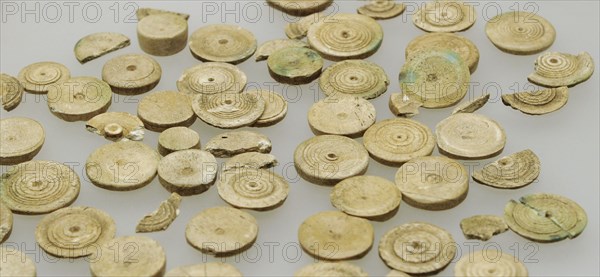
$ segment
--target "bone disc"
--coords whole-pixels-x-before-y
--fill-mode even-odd
[[[14,167],[0,177],[0,198],[12,212],[19,214],[31,215],[46,214],[70,205],[77,199],[80,191],[80,180],[77,174],[70,168],[60,163],[49,161],[39,161],[35,160],[22,163]]]
[[[205,263],[183,266],[172,269],[165,274],[165,277],[194,277],[192,276],[201,277],[242,277],[242,273],[236,268],[232,265],[226,263],[218,262],[209,262]]]
[[[25,91],[32,93],[38,93],[43,94],[47,93],[49,89],[59,83],[66,81],[70,79],[70,72],[68,68],[61,64],[54,62],[39,62],[27,66],[20,71],[18,75],[18,79]]]
[[[327,16],[322,13],[315,13],[303,17],[294,22],[287,23],[284,30],[288,38],[298,40],[303,38],[307,35],[309,27],[313,24],[320,21],[325,19]]]
[[[258,61],[266,60],[270,55],[278,50],[286,48],[295,47],[308,47],[308,45],[303,41],[295,39],[277,39],[271,40],[265,42],[259,46],[255,54],[255,60]]]
[[[163,247],[156,241],[148,237],[142,236],[126,236],[115,238],[102,245],[97,253],[112,253],[110,254],[100,254],[90,256],[90,270],[92,276],[147,276],[156,277],[164,275],[166,266],[166,256]]]
[[[374,237],[373,227],[368,220],[348,215],[338,211],[324,211],[313,215],[306,219],[300,226],[298,230],[298,237],[300,244],[305,251],[314,257],[326,260],[343,260],[361,257],[369,251],[373,243]]]
[[[460,227],[463,233],[467,239],[478,239],[483,241],[487,241],[494,235],[502,233],[508,230],[508,227],[503,218],[498,216],[492,215],[476,215],[460,220]]]
[[[332,60],[355,59],[360,59],[368,57],[377,51],[383,39],[383,31],[381,26],[373,19],[367,16],[358,14],[337,13],[324,20],[315,23],[310,26],[307,35],[307,39],[310,46],[318,52],[325,58]]]
[[[433,1],[427,3],[414,13],[412,19],[415,26],[427,32],[459,32],[469,29],[475,22],[477,18],[474,7],[461,1]]]
[[[143,187],[151,182],[154,178],[156,174],[160,156],[156,151],[141,142],[129,141],[121,141],[104,145],[92,152],[88,157],[86,164],[86,173],[90,181],[95,185],[105,189],[119,191],[125,191],[134,190]]]
[[[162,231],[166,230],[179,214],[179,206],[182,199],[180,195],[176,193],[172,193],[169,198],[161,203],[158,209],[149,214],[145,216],[141,219],[136,227],[136,233],[147,232],[151,232]]]
[[[74,258],[88,256],[96,252],[101,245],[114,238],[116,231],[115,221],[106,212],[90,207],[66,207],[58,210],[44,217],[37,226],[35,232],[36,242],[48,253],[54,256]]]
[[[529,92],[522,92],[511,94],[502,94],[502,101],[505,105],[510,106],[514,109],[520,110],[521,112],[532,115],[539,115],[553,112],[563,107],[567,103],[569,95],[567,87],[561,87],[557,88],[552,88]]]
[[[202,61],[208,61],[230,63],[237,64],[247,59],[255,53],[257,46],[257,41],[253,34],[249,31],[239,26],[226,24],[214,24],[197,29],[190,37],[189,47],[194,57]]]
[[[13,216],[12,212],[4,202],[0,200],[0,215],[1,213],[0,222],[0,243],[2,243],[8,239],[9,238],[12,231],[13,223]]]
[[[485,105],[488,101],[490,97],[490,93],[487,93],[483,95],[472,100],[459,105],[454,109],[453,108],[452,114],[461,113],[472,113],[478,110]]]
[[[503,252],[491,249],[485,249],[487,250],[477,251],[464,256],[456,263],[454,270],[455,276],[475,277],[476,276],[502,276],[515,277],[519,276],[524,277],[528,277],[528,271],[524,264],[515,257]]]
[[[19,251],[13,247],[11,248],[3,246],[0,249],[0,267],[2,271],[2,276],[12,276],[33,277],[37,276],[35,263],[26,254]]]
[[[234,93],[242,92],[247,82],[247,76],[237,66],[226,63],[214,62],[206,62],[190,68],[186,69],[181,77],[177,80],[177,86],[178,90],[184,93],[193,95],[198,94]]]
[[[414,158],[431,155],[435,146],[435,140],[432,133],[428,127],[417,121],[409,119],[398,118],[388,119],[376,123],[367,130],[363,139],[363,144],[372,157],[383,164],[397,166]]]
[[[392,93],[389,100],[388,105],[390,110],[395,116],[409,118],[419,114],[419,108],[424,104],[420,101],[414,99],[417,97],[410,97],[403,93]]]
[[[302,47],[292,47],[278,50],[271,54],[267,60],[267,63],[271,77],[281,83],[294,84],[296,85],[309,83],[319,77],[323,64],[323,60],[318,53],[310,49]]]
[[[163,12],[146,16],[138,20],[137,29],[137,35],[140,47],[143,51],[151,55],[160,56],[168,56],[176,54],[185,48],[188,37],[188,23],[185,18],[177,14]]]
[[[528,55],[538,53],[550,47],[555,40],[556,32],[552,24],[542,17],[536,14],[523,11],[513,11],[504,13],[491,18],[486,25],[485,30],[487,36],[494,45],[500,50],[511,54],[522,55]]]
[[[237,169],[241,170],[246,169],[264,169],[273,167],[279,164],[275,156],[271,154],[266,154],[258,152],[248,152],[246,153],[238,154],[232,157],[224,163],[222,170],[224,171]]]
[[[291,15],[298,16],[302,16],[307,15],[325,10],[329,6],[333,3],[333,0],[267,0],[267,3],[271,6],[275,8]]]
[[[41,149],[45,140],[45,132],[43,126],[35,120],[23,117],[14,117],[10,118],[5,118],[0,120],[0,128],[3,132],[0,132],[0,165],[12,165],[31,160]]]
[[[144,134],[144,124],[137,116],[124,112],[107,112],[95,116],[86,123],[86,129],[91,132],[104,137],[107,139],[114,141],[125,140],[131,140],[136,141],[143,140]]]
[[[111,32],[101,32],[88,35],[80,39],[76,44],[74,48],[74,52],[77,59],[81,64],[84,64],[107,54],[126,47],[130,45],[130,39],[123,34]]]
[[[359,143],[349,138],[335,135],[321,135],[309,139],[298,145],[294,153],[294,165],[300,176],[307,181],[318,184],[327,185],[333,185],[344,179],[354,176],[364,174],[367,169],[369,161],[369,156],[367,150]]]
[[[451,106],[459,102],[466,95],[470,78],[470,72],[468,67],[458,54],[450,50],[436,51],[438,50],[428,50],[413,54],[402,67],[399,77],[400,83],[403,93],[423,103],[423,107],[428,108],[441,108]]]
[[[148,55],[129,54],[116,57],[106,62],[102,70],[102,79],[110,85],[113,92],[120,94],[131,95],[139,94],[147,92],[153,89],[159,83],[162,73],[161,65]]]
[[[201,145],[200,138],[199,134],[195,131],[189,128],[185,127],[172,127],[160,133],[158,140],[158,151],[163,157],[173,152],[190,149],[200,149]]]
[[[288,106],[287,100],[280,94],[269,90],[254,90],[247,92],[261,97],[265,103],[265,109],[263,113],[259,118],[252,126],[255,127],[266,127],[274,125],[278,123],[284,119],[287,114]]]
[[[199,194],[209,189],[214,184],[217,172],[217,162],[213,155],[208,152],[196,149],[190,149],[173,152],[162,158],[158,166],[158,175],[160,183],[170,192],[175,192],[183,196],[186,196]]]
[[[224,129],[233,129],[253,125],[261,116],[265,109],[265,101],[261,98],[254,94],[246,93],[220,93],[222,94],[202,95],[197,95],[192,101],[192,107],[195,114],[203,121],[210,125]]]
[[[472,176],[475,181],[487,185],[497,188],[514,189],[526,186],[536,180],[540,173],[540,161],[533,151],[529,150],[524,150],[507,156],[484,166],[481,170],[477,170],[473,172]]]
[[[7,74],[1,73],[0,76],[0,104],[6,111],[10,111],[17,107],[20,103],[22,99],[23,91],[24,91],[23,87],[17,79]]]
[[[303,267],[294,274],[295,277],[303,277],[326,276],[345,276],[366,277],[369,275],[361,268],[355,265],[349,263],[343,262],[319,262],[317,263],[311,264]]]
[[[489,118],[479,114],[467,113],[457,113],[443,120],[437,124],[435,130],[438,147],[443,154],[463,159],[479,159],[491,157],[498,155],[503,149],[506,142],[506,136],[503,128],[495,121]]]
[[[394,215],[400,204],[402,197],[401,193],[394,183],[378,176],[356,176],[344,180],[335,185],[330,195],[332,205],[347,214],[374,220],[383,220],[388,218],[388,215]]]
[[[111,104],[112,96],[112,91],[109,85],[103,81],[93,77],[76,77],[49,87],[47,94],[48,100],[48,106],[51,112],[58,117],[66,121],[87,121],[99,114],[106,112]]]
[[[585,52],[574,55],[556,52],[548,52],[539,56],[536,60],[533,73],[528,76],[528,80],[533,83],[546,87],[558,87],[565,86],[572,87],[589,79],[592,75],[594,71],[594,63],[593,59],[589,53]]]
[[[256,219],[249,213],[230,207],[214,207],[203,210],[190,220],[186,228],[185,235],[189,244],[203,253],[219,256],[226,256],[242,252],[251,247],[258,235],[258,225]]]
[[[222,133],[212,138],[207,143],[204,149],[219,158],[226,158],[234,156],[241,153],[250,152],[270,153],[272,146],[270,139],[267,136],[260,133],[249,131],[232,131],[228,132]]]
[[[412,159],[401,166],[395,176],[395,182],[403,195],[403,200],[412,206],[428,210],[443,210],[452,208],[458,205],[466,198],[468,191],[468,176],[467,172],[462,164],[446,157],[438,156],[431,156],[427,157],[421,157]]]
[[[587,224],[587,216],[585,211],[575,202],[565,197],[558,195],[542,193],[538,193],[521,197],[518,202],[513,200],[509,201],[504,209],[504,218],[510,229],[521,236],[534,241],[543,242],[553,242],[562,240],[567,238],[572,239],[576,237],[583,231]]]
[[[332,65],[325,69],[319,80],[319,87],[327,96],[340,96],[340,94],[361,97],[367,99],[375,98],[382,94],[386,91],[389,84],[389,80],[384,70],[378,65],[369,61],[359,60],[346,60]]]
[[[154,131],[161,132],[169,128],[180,126],[187,127],[191,126],[194,122],[196,118],[192,109],[190,102],[190,97],[182,93],[174,91],[159,91],[145,96],[139,101],[137,112],[138,116],[144,123],[146,129]]]
[[[221,173],[219,181],[217,183],[218,193],[223,200],[233,206],[239,208],[244,208],[258,210],[269,210],[277,207],[283,203],[287,197],[289,192],[289,187],[288,183],[283,177],[276,174],[271,171],[262,169],[254,170],[237,170],[233,172],[225,172]]]
[[[472,41],[465,37],[450,33],[429,33],[417,37],[408,44],[405,50],[405,55],[407,59],[412,55],[420,51],[429,50],[438,50],[436,51],[450,50],[458,54],[468,66],[472,74],[475,71],[478,65],[480,55],[477,47]]]
[[[405,9],[405,5],[401,3],[396,3],[392,0],[370,0],[369,3],[362,6],[357,9],[357,13],[368,16],[374,19],[387,19],[395,17],[403,13]]]
[[[342,135],[352,137],[360,137],[369,127],[375,123],[376,117],[376,108],[368,101],[359,97],[344,96],[340,97],[334,96],[330,96],[312,105],[308,113],[308,122],[311,129],[316,135],[321,134]]]
[[[413,222],[401,225],[387,232],[381,239],[379,243],[379,254],[386,265],[393,269],[412,274],[420,274],[433,273],[441,270],[449,264],[456,254],[456,243],[449,232],[441,228],[431,224],[418,222]]]

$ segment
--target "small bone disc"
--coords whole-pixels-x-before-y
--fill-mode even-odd
[[[36,160],[22,163],[15,166],[0,177],[0,198],[12,212],[19,214],[34,215],[49,213],[61,208],[68,206],[76,200],[80,191],[80,180],[78,175],[70,168],[60,163],[49,161],[40,161]]]
[[[525,186],[533,182],[539,176],[541,167],[539,159],[532,150],[524,150],[505,157],[486,165],[480,170],[474,171],[472,175],[474,180],[480,183],[497,188],[514,189]]]
[[[261,153],[257,152],[249,152],[236,155],[231,158],[225,162],[222,169],[223,171],[239,169],[264,169],[273,167],[279,164],[274,155]]]
[[[156,241],[150,238],[143,236],[126,236],[113,239],[102,245],[97,255],[90,256],[90,268],[92,276],[125,276],[138,277],[147,276],[156,277],[164,275],[166,267],[166,256],[163,247]]]
[[[342,135],[352,137],[360,137],[371,125],[375,123],[376,117],[376,111],[374,106],[368,101],[359,97],[343,96],[339,97],[335,96],[330,96],[312,105],[308,113],[308,122],[311,129],[315,134],[323,134]]]
[[[287,197],[289,192],[289,187],[288,183],[283,177],[276,174],[271,171],[263,169],[258,169],[254,170],[243,170],[225,171],[220,174],[220,178],[217,184],[218,192],[221,198],[226,202],[235,207],[259,210],[269,210],[277,207],[283,203]]]
[[[325,211],[313,215],[306,219],[300,226],[298,232],[298,239],[303,249],[312,256],[326,260],[342,260],[360,257],[366,254],[370,249],[373,243],[374,237],[374,232],[373,227],[368,220],[348,215],[338,211]]]
[[[478,65],[480,55],[478,49],[474,43],[465,37],[450,33],[429,33],[420,36],[412,40],[407,46],[405,52],[406,58],[409,58],[411,55],[420,51],[429,50],[436,50],[440,51],[447,50],[451,50],[457,53],[469,67],[471,74],[475,71]]]
[[[556,32],[552,24],[542,17],[536,14],[522,11],[504,13],[491,18],[486,25],[485,30],[487,36],[494,45],[502,51],[513,54],[520,55],[528,55],[538,53],[550,47],[555,40]]]
[[[48,100],[48,106],[51,112],[58,117],[66,121],[87,121],[99,114],[106,112],[111,104],[112,96],[112,91],[109,85],[103,81],[93,77],[76,77],[49,87],[47,94]]]
[[[594,62],[592,56],[586,52],[582,52],[576,55],[557,52],[548,52],[539,56],[536,60],[533,73],[528,76],[528,80],[533,83],[546,87],[558,87],[565,86],[572,87],[589,79],[592,75],[594,71]]]
[[[459,102],[466,95],[470,78],[470,72],[468,66],[457,53],[450,50],[427,50],[413,54],[402,67],[399,77],[400,84],[403,92],[410,97],[414,97],[423,103],[423,107],[428,108],[441,108],[451,106]]]
[[[468,277],[491,276],[524,277],[528,277],[528,272],[525,266],[518,258],[506,253],[492,249],[487,248],[486,250],[478,251],[463,256],[456,264],[454,270],[455,276]]]
[[[386,91],[389,84],[389,80],[384,70],[378,64],[363,60],[346,60],[332,65],[325,69],[319,80],[319,87],[327,96],[341,96],[338,94],[361,97],[367,99],[375,98],[382,94]]]
[[[205,277],[242,277],[242,273],[236,268],[232,265],[226,263],[218,262],[208,262],[199,264],[176,267],[167,272],[164,276],[167,277],[184,277],[188,276]]]
[[[520,198],[519,202],[512,200],[508,202],[504,209],[504,218],[510,229],[523,237],[534,241],[545,242],[553,242],[562,240],[567,238],[571,239],[576,237],[583,231],[587,224],[587,216],[583,208],[573,201],[565,197],[558,195],[541,193],[524,196]]]
[[[370,17],[374,19],[387,19],[395,17],[403,13],[405,9],[405,5],[401,3],[397,3],[393,0],[370,0],[368,4],[362,6],[357,9],[357,13],[365,15]]]
[[[45,132],[43,126],[35,120],[23,117],[14,117],[10,118],[5,118],[0,120],[0,165],[11,165],[31,160],[41,149],[45,140]]]
[[[0,222],[0,243],[2,243],[8,239],[12,231],[13,223],[13,216],[12,212],[8,207],[1,199],[0,202],[0,215],[1,213]]]
[[[131,95],[144,93],[153,89],[159,82],[161,78],[162,72],[160,64],[150,57],[145,55],[131,54],[116,57],[106,62],[102,70],[102,79],[109,84],[114,92],[120,94]]]
[[[107,112],[98,115],[89,120],[86,124],[86,129],[91,132],[99,135],[113,141],[124,140],[132,140],[136,141],[143,140],[144,132],[143,128],[144,128],[143,122],[136,116],[125,112]]]
[[[431,273],[439,271],[448,265],[456,255],[456,243],[449,232],[437,226],[431,224],[418,222],[414,222],[401,225],[387,232],[381,239],[379,245],[379,254],[386,265],[394,269],[411,274],[422,274]]]
[[[489,240],[493,235],[499,234],[504,232],[508,230],[508,227],[503,218],[498,216],[492,215],[476,215],[461,220],[460,227],[463,233],[467,239],[477,239],[485,241]]]
[[[387,165],[397,166],[414,158],[431,155],[435,146],[435,140],[432,133],[428,127],[417,121],[411,119],[397,118],[380,121],[368,129],[364,135],[363,144],[372,157],[376,160]]]
[[[158,209],[147,215],[142,218],[136,227],[136,233],[145,232],[153,232],[166,230],[179,214],[179,206],[182,199],[180,195],[176,193],[172,193],[170,197],[166,200],[161,203]]]
[[[96,252],[101,245],[114,238],[116,231],[115,221],[106,212],[90,207],[66,207],[58,210],[44,217],[37,226],[35,233],[37,243],[48,253],[54,256],[71,258],[88,256]]]
[[[407,162],[400,167],[395,176],[395,182],[403,195],[403,200],[412,206],[428,210],[443,210],[452,208],[458,205],[466,198],[468,191],[468,176],[467,172],[462,164],[446,157],[439,156],[418,157]]]
[[[22,99],[23,91],[24,91],[23,87],[17,79],[7,74],[1,73],[0,76],[0,104],[6,111],[10,111],[17,107],[20,103]]]
[[[557,88],[552,88],[529,92],[522,92],[511,94],[502,94],[502,102],[506,105],[518,110],[526,114],[535,115],[539,115],[549,113],[557,110],[563,107],[567,103],[569,95],[568,88],[566,87],[561,87]]]
[[[36,268],[35,264],[26,254],[19,251],[13,247],[10,248],[3,246],[0,249],[0,265],[2,276],[14,276],[29,277],[33,277],[37,276],[36,272]]]
[[[403,93],[392,93],[389,100],[388,105],[391,112],[396,116],[409,118],[419,114],[419,108],[424,104],[420,101],[414,99],[417,97],[410,97]]]
[[[68,68],[61,64],[54,62],[39,62],[27,66],[20,71],[18,75],[18,79],[26,92],[44,94],[48,92],[49,88],[54,86],[58,83],[66,81],[70,79],[70,72]]]
[[[319,77],[323,64],[323,60],[318,53],[308,48],[300,47],[291,47],[278,50],[271,54],[267,60],[270,76],[279,82],[296,85],[309,83]]]
[[[312,264],[303,267],[294,274],[295,277],[303,277],[326,276],[346,276],[365,277],[370,276],[363,269],[355,265],[349,263],[343,262],[320,262]]]
[[[212,254],[218,256],[224,256],[242,252],[251,246],[257,238],[258,232],[258,224],[255,218],[249,213],[230,207],[212,207],[204,210],[191,219],[186,228],[185,235],[188,243],[205,254]]]
[[[450,116],[437,124],[435,130],[437,143],[441,153],[458,158],[469,159],[479,159],[496,156],[503,150],[506,142],[506,136],[503,128],[495,121],[483,115],[470,113],[459,113]]]
[[[354,176],[364,174],[367,169],[369,161],[369,156],[367,150],[359,143],[347,137],[335,135],[321,135],[309,139],[298,145],[294,153],[294,165],[300,176],[307,181],[318,184],[329,185],[333,185],[344,179]]]
[[[350,215],[376,220],[380,218],[384,219],[388,215],[393,214],[398,208],[400,204],[402,196],[400,191],[392,181],[376,176],[356,176],[344,180],[335,185],[330,195],[330,199],[333,206]]]
[[[265,109],[263,113],[259,118],[252,126],[255,127],[264,127],[271,126],[276,124],[284,119],[287,113],[288,108],[288,104],[284,97],[280,94],[269,90],[254,90],[247,92],[261,97],[265,103]]]
[[[253,34],[249,31],[239,26],[226,24],[215,24],[199,28],[190,37],[189,47],[194,57],[202,61],[208,61],[230,63],[237,64],[247,59],[255,53],[257,46],[257,41]]]
[[[160,183],[170,192],[175,192],[183,196],[186,196],[199,194],[207,190],[214,184],[217,172],[217,162],[214,156],[208,152],[196,149],[190,149],[173,152],[162,158],[158,166],[158,175]]]
[[[146,185],[152,181],[156,174],[160,156],[156,151],[141,142],[129,141],[121,141],[104,145],[90,154],[86,162],[86,173],[91,182],[95,185],[105,189],[119,191],[126,191],[138,189]]]
[[[367,16],[359,14],[337,13],[324,20],[315,23],[310,26],[307,34],[307,38],[309,45],[324,57],[331,60],[356,59],[366,58],[376,52],[380,45],[383,39],[383,29],[375,20]]]
[[[173,152],[178,151],[190,149],[200,149],[201,143],[199,134],[195,131],[189,128],[185,127],[172,127],[160,133],[158,140],[158,151],[163,157]]]
[[[265,101],[260,97],[255,94],[245,93],[221,93],[217,94],[205,95],[203,94],[195,96],[192,101],[192,107],[195,114],[203,121],[210,125],[224,129],[233,129],[253,125],[261,116],[265,109]]]
[[[160,56],[168,56],[176,54],[185,48],[188,36],[188,24],[187,20],[179,15],[171,13],[158,13],[146,16],[139,20],[137,26],[137,35],[140,47],[143,51],[151,55]]]
[[[291,15],[298,16],[302,16],[307,15],[325,10],[329,6],[333,3],[333,0],[267,0],[267,3],[275,8]]]
[[[270,153],[272,146],[270,139],[265,135],[256,132],[248,131],[232,131],[220,134],[210,139],[205,146],[205,150],[220,158],[226,158],[234,156],[241,153],[250,152]]]
[[[193,124],[196,118],[192,109],[190,102],[190,98],[185,94],[174,91],[159,91],[145,96],[139,101],[137,112],[139,118],[143,121],[146,128],[153,131],[161,132],[169,128],[180,126],[188,127]]]
[[[278,50],[285,48],[296,47],[308,47],[308,44],[300,40],[294,39],[277,39],[271,40],[265,42],[259,46],[255,54],[255,60],[258,61],[266,60],[270,55]]]
[[[75,55],[78,61],[83,64],[100,57],[112,52],[126,47],[130,45],[130,39],[123,34],[111,32],[101,32],[88,35],[79,40],[76,44],[74,50]]]
[[[433,1],[427,3],[413,15],[412,19],[415,26],[427,32],[456,32],[463,31],[470,28],[474,24],[477,17],[473,6],[460,1]]]
[[[206,62],[187,69],[184,72],[177,82],[177,87],[179,91],[190,95],[199,94],[233,93],[237,93],[242,91],[246,85],[247,81],[246,75],[237,66],[226,63],[214,62]]]

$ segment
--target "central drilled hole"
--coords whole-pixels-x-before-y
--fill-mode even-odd
[[[553,63],[557,63],[559,61],[555,58],[553,58],[549,60],[551,61],[549,62]]]
[[[343,31],[341,34],[343,38],[347,38],[351,35],[346,31]]]
[[[427,81],[431,81],[429,82],[436,81],[438,79],[437,75],[434,73],[430,73],[432,74],[428,74],[427,77]]]
[[[138,68],[134,65],[130,65],[125,68],[129,71],[134,71]]]
[[[358,79],[356,76],[352,76],[351,75],[350,80],[355,81]]]
[[[249,182],[249,186],[252,188],[255,188],[259,185],[255,182]]]
[[[69,231],[74,233],[80,231],[80,227],[78,226],[73,226],[69,228]]]
[[[215,81],[215,79],[211,77],[207,79],[209,80],[207,81],[211,82]]]
[[[228,43],[228,40],[226,39],[221,39],[217,42],[220,44],[224,44]]]
[[[225,232],[225,230],[221,228],[217,227],[219,228],[217,228],[213,231],[217,234],[224,234]]]
[[[325,156],[327,156],[327,158],[333,160],[337,159],[337,155],[334,153],[329,153]]]
[[[45,72],[41,72],[40,75],[45,76],[47,74]]]
[[[225,104],[230,105],[234,102],[233,101],[229,99],[228,99],[224,101]]]
[[[42,182],[38,180],[32,182],[32,186],[37,187],[41,186],[42,184]]]

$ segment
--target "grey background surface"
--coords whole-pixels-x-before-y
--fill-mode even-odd
[[[537,153],[542,163],[541,175],[534,184],[518,190],[497,190],[471,181],[469,195],[461,205],[447,211],[427,211],[414,208],[404,203],[395,217],[385,222],[372,222],[376,232],[374,246],[364,258],[350,261],[376,276],[386,275],[389,270],[378,256],[377,245],[381,236],[395,226],[412,221],[429,222],[447,229],[457,241],[459,250],[456,260],[439,275],[453,275],[454,262],[474,249],[496,247],[525,261],[531,276],[599,275],[599,117],[599,1],[475,2],[478,17],[474,27],[460,34],[474,41],[479,48],[481,57],[478,69],[472,76],[473,87],[463,102],[489,91],[492,95],[490,102],[479,112],[495,119],[505,128],[508,140],[502,156],[529,148]],[[142,53],[137,43],[134,10],[137,6],[163,8],[191,14],[189,32],[210,23],[239,24],[252,31],[260,44],[266,40],[285,37],[283,29],[286,22],[295,19],[268,8],[264,2],[145,1],[17,2],[2,0],[1,71],[14,76],[26,65],[40,61],[55,61],[65,64],[74,76],[100,76],[103,63],[119,54]],[[314,136],[308,128],[306,114],[311,104],[323,97],[315,82],[301,86],[288,86],[275,83],[268,74],[265,62],[257,63],[251,58],[238,66],[248,75],[249,88],[260,87],[282,93],[289,101],[289,112],[284,121],[272,127],[254,130],[268,135],[273,141],[273,152],[281,163],[274,170],[290,180],[290,194],[284,205],[270,212],[249,212],[258,219],[260,230],[255,246],[243,254],[225,259],[249,276],[290,275],[303,266],[314,260],[301,250],[297,240],[297,228],[305,218],[319,211],[334,209],[328,200],[331,188],[311,184],[298,177],[292,163],[293,150],[300,142]],[[516,56],[501,52],[490,43],[484,32],[486,20],[501,12],[518,9],[538,12],[554,24],[558,36],[550,50],[571,53],[590,52],[596,63],[596,72],[590,80],[573,88],[567,105],[559,111],[543,116],[528,116],[503,105],[499,94],[535,88],[525,78],[532,70],[536,55]],[[129,192],[113,192],[96,187],[86,180],[84,166],[87,156],[96,148],[110,142],[85,130],[85,122],[67,123],[50,114],[43,97],[26,93],[22,104],[12,112],[0,112],[1,117],[26,116],[40,121],[46,129],[46,143],[36,159],[73,163],[82,180],[81,194],[74,204],[99,208],[111,214],[117,223],[117,236],[133,235],[138,219],[156,208],[170,194],[155,180],[144,188]],[[578,238],[550,244],[533,243],[510,231],[474,246],[463,237],[458,223],[462,218],[477,214],[502,214],[506,201],[537,192],[557,193],[577,201],[587,212],[589,219],[588,227]],[[390,93],[399,91],[397,76],[404,61],[404,48],[411,39],[424,33],[411,23],[411,13],[423,2],[405,2],[409,8],[402,16],[380,22],[386,32],[382,46],[369,60],[381,65],[390,77],[391,83],[387,93],[371,101],[377,108],[377,120],[393,117],[387,106]],[[184,227],[194,215],[205,208],[227,204],[218,197],[215,187],[203,194],[184,198],[180,215],[167,231],[147,234],[161,243],[167,253],[167,268],[213,260],[190,247],[184,239]],[[15,215],[13,234],[5,245],[17,246],[38,261],[37,268],[40,276],[89,275],[88,264],[84,259],[57,260],[44,254],[35,243],[34,230],[42,216]],[[99,31],[112,31],[124,33],[131,38],[131,46],[83,65],[77,62],[71,50],[80,37]],[[183,70],[199,63],[186,49],[173,56],[155,58],[163,67],[162,80],[155,90],[176,90],[175,82]],[[110,111],[125,111],[135,114],[138,100],[145,95],[129,97],[114,95]],[[432,128],[450,113],[452,108],[422,111],[415,119]],[[397,169],[371,161],[367,174],[382,176],[392,180]],[[198,121],[191,127],[200,133],[203,143],[223,131]],[[337,1],[328,12],[353,12],[363,1]],[[144,143],[156,147],[158,134],[147,130]],[[493,160],[462,162],[471,170]]]

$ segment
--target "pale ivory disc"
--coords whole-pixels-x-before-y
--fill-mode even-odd
[[[51,112],[58,117],[66,121],[87,121],[99,114],[106,112],[111,104],[112,100],[112,91],[109,85],[105,82],[94,77],[75,77],[60,83],[56,84],[48,88],[47,96],[48,100],[48,106]]]
[[[110,85],[113,92],[128,95],[134,95],[144,93],[153,89],[160,81],[162,74],[162,69],[159,63],[149,56],[137,54],[129,54],[116,57],[106,62],[102,70],[102,79]]]
[[[520,55],[528,55],[538,53],[550,47],[556,39],[556,32],[552,24],[542,17],[534,13],[523,11],[511,11],[495,16],[489,20],[485,27],[486,35],[495,46],[502,51],[513,54]]]
[[[376,117],[376,111],[374,106],[368,101],[360,97],[344,96],[332,96],[321,100],[311,106],[308,112],[308,122],[311,129],[317,135],[323,134],[340,135],[351,137],[360,137],[369,127],[375,123]]]
[[[92,276],[121,276],[140,277],[144,276],[157,277],[164,275],[166,267],[166,256],[163,247],[156,241],[148,237],[142,236],[124,236],[115,238],[103,244],[99,250],[90,256],[90,270]]]
[[[145,96],[139,101],[137,112],[138,117],[144,122],[146,129],[154,131],[161,132],[169,128],[180,126],[189,127],[194,123],[196,118],[192,109],[189,96],[179,92],[173,91],[159,91]]]
[[[481,159],[496,156],[503,150],[506,142],[506,136],[503,128],[495,121],[483,115],[470,113],[457,113],[443,120],[437,124],[435,130],[438,147],[441,153],[454,157],[464,159]]]
[[[32,93],[39,93],[43,94],[47,93],[49,88],[59,83],[66,81],[70,78],[70,72],[68,68],[61,64],[54,62],[39,62],[27,66],[20,71],[18,75],[18,79],[23,87],[25,91]]]
[[[229,63],[236,64],[241,62],[253,55],[257,47],[257,43],[256,39],[252,33],[241,26],[225,24],[214,24],[202,27],[196,30],[190,37],[189,47],[193,56],[202,61],[208,61]]]
[[[13,117],[9,118],[4,118],[0,120],[0,129],[2,130],[0,133],[0,165],[12,165],[31,160],[41,149],[45,141],[45,132],[43,126],[35,120],[23,117]]]
[[[489,249],[477,251],[463,256],[456,264],[454,270],[454,276],[461,277],[497,276],[514,277],[528,277],[528,271],[524,264],[516,257],[504,252],[487,248]]]
[[[344,180],[335,185],[330,194],[330,200],[333,206],[337,208],[343,212],[353,216],[362,217],[373,220],[385,220],[394,215],[398,209],[402,198],[401,192],[393,182],[378,176],[355,176]]]

